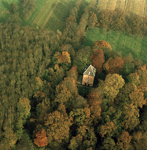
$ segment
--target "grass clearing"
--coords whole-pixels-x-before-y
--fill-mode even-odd
[[[58,4],[58,2],[61,0],[54,1],[55,0],[50,1],[52,0],[49,0],[45,2],[38,14],[33,21],[31,25],[36,25],[40,27],[41,28],[42,28],[52,13],[55,8]]]
[[[97,27],[93,29],[89,29],[86,34],[86,39],[84,43],[85,46],[92,46],[92,43],[93,45],[95,41],[103,40],[110,43],[111,46],[113,50],[115,50],[119,52],[124,56],[127,56],[128,53],[132,53],[133,57],[136,58],[141,58],[144,63],[147,63],[147,53],[146,49],[147,45],[147,37],[141,37],[134,35],[129,35],[125,33],[116,31],[111,31],[105,32],[101,29]]]

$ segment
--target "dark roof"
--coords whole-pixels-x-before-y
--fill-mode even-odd
[[[95,76],[96,72],[96,68],[95,68],[91,65],[84,71],[83,75]]]

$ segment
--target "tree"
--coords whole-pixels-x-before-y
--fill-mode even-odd
[[[136,131],[138,132],[133,132],[131,144],[134,150],[135,149],[139,149],[146,150],[147,148],[147,140],[146,136],[147,132],[146,132]]]
[[[72,150],[77,150],[78,148],[82,143],[82,141],[83,137],[79,134],[74,137],[72,137],[71,141],[70,139],[70,143],[68,147],[68,148]]]
[[[92,52],[91,48],[88,46],[87,47],[80,49],[76,52],[75,58],[73,62],[73,64],[75,64],[76,65],[78,69],[78,73],[81,74],[83,74],[83,71],[85,67],[86,66],[91,64],[90,56]]]
[[[94,43],[92,48],[93,50],[94,51],[98,49],[108,48],[108,49],[112,50],[111,46],[108,42],[101,40],[99,41],[95,41],[95,43]]]
[[[86,125],[90,123],[90,109],[88,108],[83,108],[85,109],[81,108],[76,108],[78,109],[74,109],[70,112],[69,116],[71,117],[71,115],[74,119],[73,122],[74,120],[73,124],[75,124],[79,126],[86,124]]]
[[[99,125],[101,126],[97,127],[97,133],[99,133],[101,137],[107,136],[108,137],[109,136],[110,137],[114,135],[116,131],[116,127],[112,121],[111,122],[107,122],[103,125]]]
[[[139,74],[138,76],[137,72],[133,73],[132,73],[128,75],[127,80],[128,78],[128,83],[134,83],[137,87],[139,83],[140,85]]]
[[[72,105],[73,107],[73,109],[81,108],[85,109],[83,108],[88,107],[87,100],[83,97],[79,95],[78,95],[76,99],[74,100]]]
[[[105,81],[101,82],[101,84],[99,86],[100,90],[101,88],[104,95],[107,99],[109,99],[110,102],[113,102],[115,97],[116,97],[119,92],[119,89],[122,88],[125,83],[124,80],[121,75],[115,74],[111,74],[111,73],[107,75],[105,79]]]
[[[77,81],[78,76],[77,67],[76,65],[73,65],[71,69],[67,72],[66,76],[68,77],[72,77]]]
[[[142,90],[136,88],[135,90],[130,93],[132,94],[129,94],[129,96],[131,103],[133,103],[136,107],[137,105],[137,109],[139,107],[140,108],[144,107],[142,106],[145,105],[147,101],[146,100],[145,98],[144,100],[144,93],[140,91]]]
[[[102,68],[103,64],[105,61],[103,50],[99,49],[95,51],[94,54],[91,54],[90,58],[92,62],[92,64],[96,69],[97,73],[102,73]]]
[[[99,18],[100,16],[100,27],[107,28],[111,27],[110,26],[110,23],[112,19],[112,13],[111,15],[110,11],[107,10],[103,10],[100,15]]]
[[[102,109],[101,111],[101,105],[103,96],[101,90],[100,92],[98,88],[95,89],[92,89],[89,93],[87,97],[88,97],[90,107],[89,105],[89,107],[91,112],[91,116],[94,121],[95,124],[98,123],[98,118],[100,121],[101,117],[101,113]]]
[[[95,27],[97,23],[97,17],[95,13],[91,11],[90,12],[90,16],[88,20],[88,28],[91,29]]]
[[[46,132],[43,128],[39,130],[36,134],[36,138],[34,140],[34,144],[35,144],[39,147],[43,147],[48,145],[46,134]]]
[[[12,3],[10,6],[9,11],[10,9],[10,13],[14,14],[18,9],[19,8],[15,5],[17,4]]]
[[[109,137],[104,138],[104,141],[102,143],[101,149],[104,150],[117,150],[116,144],[113,138]]]
[[[121,126],[124,130],[128,130],[129,132],[133,130],[134,130],[135,127],[140,123],[139,118],[139,110],[136,106],[131,103],[132,104],[126,104],[123,109],[124,109],[123,114],[124,117],[122,119],[123,121],[121,122]]]
[[[46,129],[47,127],[47,141],[49,145],[52,149],[56,149],[58,150],[63,148],[65,144],[67,144],[69,141],[69,134],[70,126],[72,125],[73,119],[72,117],[64,117],[64,115],[58,111],[57,110],[53,112],[48,114],[44,117],[45,123]]]
[[[63,45],[57,49],[61,51],[61,52],[65,51],[69,53],[71,58],[71,60],[72,62],[75,56],[75,51],[72,46],[73,45],[68,44],[64,44],[66,45]]]
[[[124,11],[119,9],[115,9],[112,14],[112,19],[110,25],[111,23],[110,28],[112,28],[114,30],[125,31],[126,29],[125,28],[127,23],[126,22],[125,15],[126,15]]]
[[[103,69],[105,70],[107,74],[110,73],[119,73],[119,71],[123,68],[124,62],[121,58],[117,57],[113,59],[110,57],[107,62],[103,65]]]
[[[125,105],[130,103],[130,99],[129,94],[131,94],[137,87],[136,88],[135,84],[131,83],[127,83],[124,85],[125,86],[121,88],[116,98],[115,97],[115,102],[117,105],[117,106],[121,107],[125,106]]]
[[[117,141],[117,145],[119,149],[124,150],[128,150],[130,146],[129,143],[130,145],[131,139],[132,138],[127,131],[123,130],[123,131],[119,137],[118,137]]]

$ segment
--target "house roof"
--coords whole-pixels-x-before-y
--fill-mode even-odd
[[[84,71],[83,75],[95,76],[96,72],[96,68],[95,68],[91,65]]]

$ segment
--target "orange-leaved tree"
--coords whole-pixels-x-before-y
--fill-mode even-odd
[[[62,108],[58,108],[61,110],[57,111],[57,110],[53,112],[48,114],[44,117],[45,123],[45,125],[47,129],[47,140],[49,144],[49,148],[50,147],[53,149],[60,150],[63,146],[69,142],[69,134],[70,126],[71,126],[73,121],[73,117],[68,117],[68,116],[64,114],[65,113],[63,109],[63,113],[61,109]]]
[[[102,92],[98,90],[100,89],[96,88],[94,89],[93,89],[89,92],[88,97],[90,107],[89,107],[91,112],[91,116],[93,119],[95,124],[98,123],[98,119],[101,119],[101,113],[102,109],[101,111],[102,96]]]
[[[124,63],[124,59],[123,61],[122,59],[118,57],[114,58],[114,59],[110,57],[103,66],[103,68],[106,72],[107,74],[110,73],[119,73],[119,72],[123,67]]]
[[[48,145],[46,133],[45,129],[41,128],[36,134],[36,138],[34,140],[34,144],[35,144],[39,147],[43,147]]]
[[[98,70],[95,70],[99,73],[103,72],[102,71],[103,64],[105,61],[103,50],[99,49],[95,51],[94,54],[91,54],[90,58],[92,62],[92,65]]]
[[[127,131],[123,130],[123,131],[119,137],[118,136],[117,143],[118,149],[124,150],[128,150],[130,146],[129,143],[130,145],[131,139],[132,138]]]
[[[95,41],[95,43],[94,43],[92,48],[94,51],[98,49],[108,48],[108,49],[112,50],[111,46],[108,42],[101,40],[99,41]]]

